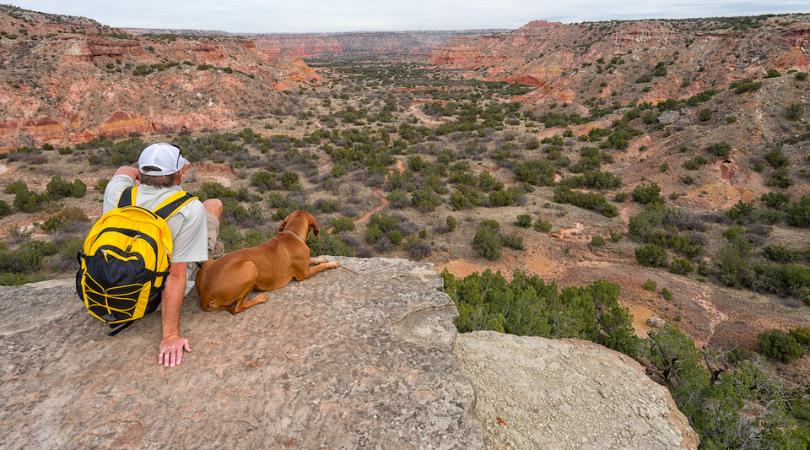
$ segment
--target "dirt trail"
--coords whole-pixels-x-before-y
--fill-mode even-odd
[[[385,209],[391,202],[383,195],[383,188],[378,188],[373,191],[373,194],[379,201],[378,205],[374,208],[361,214],[353,219],[354,225],[359,225],[369,220],[371,216]],[[406,165],[404,161],[398,158],[393,169],[389,168],[388,173],[389,175],[395,171],[402,173],[406,171]],[[327,230],[327,234],[332,234],[333,230],[331,226]],[[386,176],[385,181],[388,182],[388,176]]]
[[[707,345],[711,340],[715,334],[719,325],[727,320],[728,320],[728,315],[717,308],[709,299],[709,289],[706,287],[701,287],[699,295],[695,298],[695,302],[705,310],[708,317],[709,325],[709,332],[705,340],[695,338],[696,342],[701,345]]]

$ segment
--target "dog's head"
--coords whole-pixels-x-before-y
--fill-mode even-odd
[[[313,215],[306,211],[298,210],[293,212],[283,219],[278,228],[278,232],[282,232],[290,223],[294,223],[297,221],[304,221],[307,225],[307,234],[310,229],[318,237],[320,230],[315,218]]]

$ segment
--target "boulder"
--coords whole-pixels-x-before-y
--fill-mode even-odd
[[[668,391],[647,377],[642,366],[627,356],[588,341],[572,340],[553,340],[536,337],[517,336],[486,331],[458,335],[454,349],[466,375],[471,379],[476,391],[475,414],[483,428],[486,447],[492,449],[641,449],[645,450],[687,448],[697,448],[699,441],[684,415],[678,410]]]
[[[235,317],[225,312],[203,313],[193,293],[183,305],[181,333],[191,341],[192,353],[186,354],[180,366],[170,369],[157,366],[157,346],[160,334],[160,314],[152,314],[115,337],[107,337],[105,326],[85,313],[74,292],[72,279],[0,289],[0,333],[2,380],[0,387],[0,432],[4,448],[454,448],[473,449],[482,447],[479,427],[472,415],[474,392],[452,355],[455,309],[432,265],[392,259],[340,259],[345,269],[332,270],[271,293],[270,301]]]
[[[647,319],[647,325],[653,328],[662,328],[666,325],[666,321],[663,319],[659,317],[655,316],[652,316]]]

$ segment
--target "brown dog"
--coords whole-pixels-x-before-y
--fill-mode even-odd
[[[319,228],[313,216],[307,212],[299,210],[288,215],[279,226],[277,236],[256,247],[239,250],[215,260],[209,260],[201,267],[196,276],[196,286],[202,308],[207,311],[227,308],[234,315],[267,301],[267,294],[261,293],[248,300],[247,295],[253,290],[265,292],[275,290],[285,286],[294,278],[299,282],[322,271],[339,267],[339,263],[310,259],[310,250],[305,241],[310,228],[318,236]]]

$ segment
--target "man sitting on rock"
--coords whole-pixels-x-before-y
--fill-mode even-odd
[[[224,246],[217,238],[224,203],[217,199],[209,199],[204,202],[195,199],[183,207],[166,221],[173,239],[173,252],[168,277],[161,295],[162,323],[162,339],[159,345],[158,363],[167,367],[173,367],[181,363],[183,351],[191,351],[189,341],[179,335],[180,309],[185,295],[193,288],[194,275],[198,267],[196,263],[220,256],[224,253]],[[140,156],[137,169],[129,166],[120,167],[109,182],[104,192],[103,213],[107,212],[117,207],[121,195],[128,188],[140,183],[134,204],[152,211],[170,196],[181,190],[180,184],[190,163],[181,156],[181,149],[166,143],[157,143],[145,148]]]

